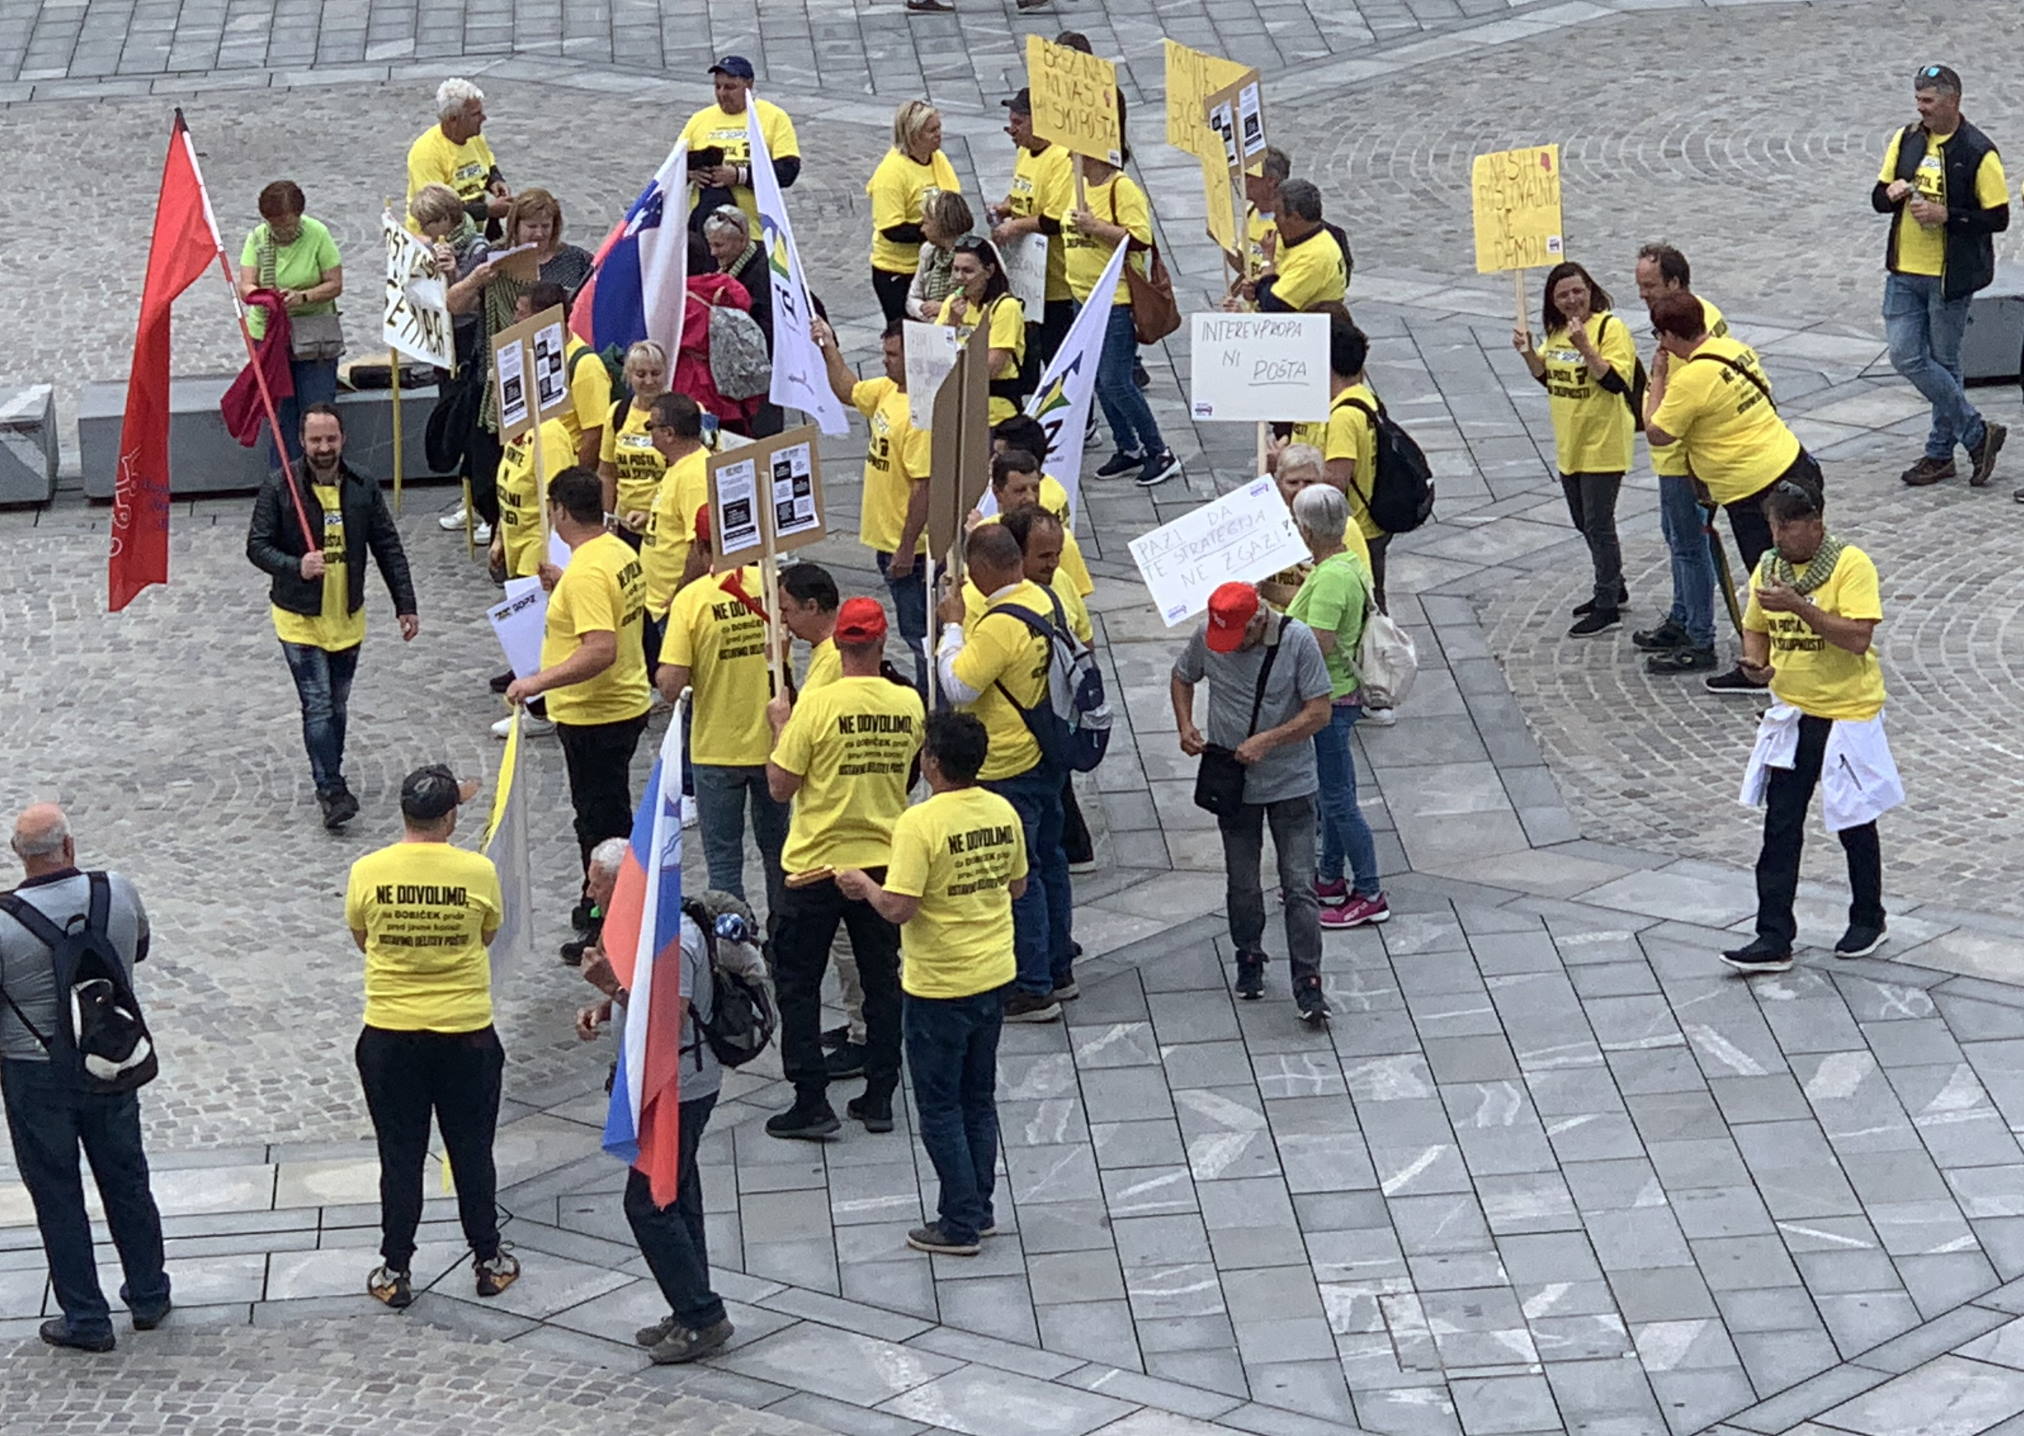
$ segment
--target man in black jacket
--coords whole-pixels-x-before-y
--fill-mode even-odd
[[[408,564],[393,517],[377,482],[354,472],[341,461],[344,439],[341,415],[331,405],[317,404],[306,409],[301,420],[304,473],[299,483],[280,470],[270,474],[257,496],[247,541],[247,554],[253,565],[272,576],[270,595],[274,624],[301,701],[304,738],[326,829],[336,830],[358,813],[360,806],[341,775],[347,706],[364,633],[365,572],[355,545],[361,539],[378,565],[392,597],[404,642],[419,634],[416,600]],[[310,532],[321,536],[312,548],[296,511],[298,497]]]

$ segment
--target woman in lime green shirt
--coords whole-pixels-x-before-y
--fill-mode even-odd
[[[258,209],[264,221],[249,234],[240,257],[239,288],[242,299],[261,288],[280,292],[291,322],[291,368],[294,396],[276,401],[277,417],[291,466],[301,460],[300,413],[310,406],[334,401],[342,339],[335,301],[343,290],[342,265],[337,247],[326,225],[306,215],[303,191],[291,180],[281,180],[269,184],[259,193]],[[264,337],[266,311],[256,308],[249,314],[249,326],[256,341]]]

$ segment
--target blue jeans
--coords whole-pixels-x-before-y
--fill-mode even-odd
[[[79,1163],[80,1146],[89,1161],[125,1277],[118,1294],[131,1311],[144,1318],[161,1314],[170,1303],[170,1280],[165,1271],[161,1220],[150,1190],[136,1095],[88,1095],[72,1072],[47,1061],[8,1060],[0,1064],[0,1082],[16,1166],[31,1196],[56,1298],[72,1334],[89,1339],[112,1334],[110,1311],[98,1279]]]
[[[789,806],[773,800],[767,788],[765,767],[695,764],[690,768],[694,778],[699,827],[710,886],[745,899],[744,866],[745,811],[749,795],[753,833],[765,873],[768,915],[777,918],[784,881],[780,858],[789,827]]]
[[[1927,458],[1949,459],[1956,443],[1972,450],[1983,438],[1983,421],[1964,393],[1960,355],[1972,296],[1944,299],[1940,277],[1891,273],[1886,276],[1883,310],[1891,364],[1932,405],[1932,422],[1925,448]]]
[[[1693,480],[1685,476],[1659,476],[1661,529],[1669,550],[1673,597],[1667,620],[1685,629],[1694,648],[1710,648],[1714,641],[1714,608],[1715,566],[1702,510],[1694,494]]]
[[[1317,765],[1320,844],[1317,880],[1331,883],[1342,878],[1346,858],[1352,875],[1352,890],[1357,896],[1375,897],[1381,892],[1373,835],[1358,805],[1354,757],[1351,747],[1351,732],[1363,713],[1360,704],[1332,704],[1330,723],[1313,736]]]
[[[1114,304],[1110,313],[1095,382],[1095,393],[1120,451],[1151,456],[1166,448],[1147,399],[1133,381],[1133,368],[1139,353],[1129,304]]]
[[[696,1152],[718,1095],[712,1094],[679,1104],[678,1126],[679,1172],[677,1200],[665,1208],[654,1205],[649,1178],[637,1169],[629,1170],[622,1208],[647,1265],[678,1323],[691,1330],[700,1330],[726,1318],[722,1300],[711,1287],[702,1189]]]
[[[1029,874],[1024,893],[1013,902],[1017,968],[1016,985],[1022,991],[1043,996],[1072,981],[1072,888],[1063,842],[1062,771],[1042,763],[1014,777],[985,782],[981,785],[1009,801],[1021,819],[1028,856]]]
[[[324,361],[292,361],[290,366],[294,390],[294,397],[276,400],[276,414],[291,465],[299,467],[302,455],[300,425],[302,411],[315,404],[334,403],[337,390],[337,360]],[[278,457],[273,457],[274,466],[279,467]]]
[[[906,1061],[912,1073],[920,1139],[939,1178],[938,1223],[946,1236],[961,1242],[973,1241],[995,1223],[992,1203],[999,1131],[995,1109],[995,1067],[1006,989],[1000,988],[960,998],[922,998],[909,993],[904,997],[903,1022]]]
[[[319,796],[344,788],[342,771],[348,699],[362,646],[332,652],[311,645],[281,643],[300,700],[304,741]]]
[[[916,554],[912,569],[903,577],[895,577],[889,572],[893,553],[878,550],[876,560],[879,571],[886,584],[893,607],[896,627],[911,651],[916,678],[916,685],[925,695],[928,683],[927,655],[928,611],[924,557]]]

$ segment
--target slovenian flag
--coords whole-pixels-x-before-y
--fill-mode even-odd
[[[629,846],[603,926],[603,946],[621,986],[629,991],[602,1147],[649,1177],[653,1202],[662,1207],[675,1202],[679,1183],[679,1075],[682,1035],[680,990],[682,913],[681,714],[677,711],[670,723],[633,825]]]
[[[681,139],[628,211],[624,221],[602,247],[593,274],[577,304],[577,315],[590,314],[590,334],[585,337],[596,349],[623,352],[632,344],[646,338],[660,343],[672,358],[680,347],[686,298],[688,231],[686,226],[688,143]]]

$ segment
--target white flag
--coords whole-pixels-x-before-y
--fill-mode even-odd
[[[534,914],[526,815],[525,784],[518,780],[517,767],[522,748],[523,708],[516,707],[497,779],[490,819],[481,844],[481,852],[492,861],[499,875],[502,904],[500,925],[489,951],[495,989],[505,962],[512,959],[525,965],[531,963]]]
[[[386,251],[386,266],[382,342],[389,348],[424,363],[447,369],[455,366],[452,319],[447,309],[446,287],[432,244],[407,231],[389,211],[383,211],[383,233]]]
[[[1026,404],[1026,413],[1043,424],[1050,444],[1044,458],[1046,472],[1053,475],[1066,491],[1071,515],[1077,510],[1086,425],[1112,307],[1110,299],[1120,278],[1128,247],[1120,242],[1088,300],[1081,307],[1052,362],[1047,367]]]
[[[841,435],[849,431],[848,413],[830,387],[825,357],[813,338],[810,321],[814,313],[784,201],[755,105],[747,104],[751,183],[762,232],[761,244],[768,263],[772,298],[773,342],[770,399],[773,403],[805,412],[827,435]]]

